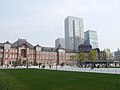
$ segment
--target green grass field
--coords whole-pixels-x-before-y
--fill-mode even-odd
[[[3,86],[8,88],[8,90],[120,90],[120,75],[110,74],[102,74],[92,73],[74,72],[56,71],[43,70],[35,69],[12,69],[10,70],[0,70],[0,84],[6,84],[6,86]],[[2,88],[2,86],[0,90],[4,89]]]

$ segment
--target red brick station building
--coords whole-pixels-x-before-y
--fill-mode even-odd
[[[14,62],[18,60],[22,60],[21,61],[22,64],[26,64],[28,61],[29,65],[33,65],[34,62],[37,61],[35,62],[47,65],[54,65],[55,63],[59,65],[59,64],[63,63],[68,64],[70,61],[70,56],[73,55],[78,55],[78,53],[82,52],[86,53],[87,60],[89,63],[89,51],[92,49],[91,46],[87,46],[82,45],[79,47],[80,49],[81,50],[77,51],[66,50],[61,47],[61,45],[59,45],[57,49],[50,47],[43,47],[39,45],[34,46],[28,42],[27,43],[26,39],[18,39],[16,42],[12,43],[11,43],[7,41],[4,43],[0,43],[0,65],[13,65]],[[102,57],[102,52],[101,53],[98,48],[93,50],[96,50],[97,56],[97,61],[99,61],[103,60]],[[89,47],[89,49],[86,50],[86,47],[88,48]],[[82,50],[81,48],[82,46]]]

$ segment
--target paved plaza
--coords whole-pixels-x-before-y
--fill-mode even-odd
[[[55,67],[57,66],[54,66],[50,68],[49,66],[45,66],[44,70],[45,69],[50,70],[55,70],[68,71],[82,72],[88,72],[101,73],[115,74],[120,74],[120,68],[98,68],[100,69],[96,68],[93,69],[89,68],[79,68],[76,66],[62,66],[64,67],[59,66]],[[1,67],[3,66],[0,66],[0,69],[21,69],[19,68],[23,69],[21,68],[26,68],[26,66],[21,66],[15,67],[9,66],[8,68],[5,66]],[[41,69],[42,69],[42,65],[41,67],[37,66],[31,66],[27,68]]]

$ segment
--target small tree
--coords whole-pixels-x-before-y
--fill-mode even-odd
[[[86,54],[84,53],[80,53],[78,59],[82,64],[83,67],[83,64],[86,60]]]
[[[34,66],[38,66],[38,64],[36,60],[34,62]]]
[[[96,55],[96,51],[95,50],[91,50],[89,54],[89,58],[92,62],[94,66],[94,62],[95,62],[97,58]]]
[[[72,60],[74,64],[74,60],[75,62],[78,58],[78,56],[76,55],[71,55],[70,58],[71,62]]]
[[[18,66],[18,61],[15,61],[14,65],[15,67]]]
[[[110,60],[112,60],[113,56],[113,55],[110,50],[109,48],[108,48],[104,50],[106,54],[107,65],[109,65]]]
[[[21,60],[21,57],[19,60],[18,58],[17,65],[19,66],[23,65],[21,63],[22,58]]]
[[[103,53],[103,60],[107,60],[107,58],[106,51],[104,49],[102,53]]]
[[[105,48],[106,56],[106,60],[112,60],[113,56],[109,48],[107,48],[106,50]]]
[[[12,65],[15,66],[15,61],[12,61]]]

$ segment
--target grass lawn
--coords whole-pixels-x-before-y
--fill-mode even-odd
[[[54,71],[34,69],[11,69],[7,70],[3,69],[5,70],[0,70],[0,81],[3,81],[8,89],[9,90],[120,90],[120,75],[110,74],[106,74],[90,73],[76,72]]]

